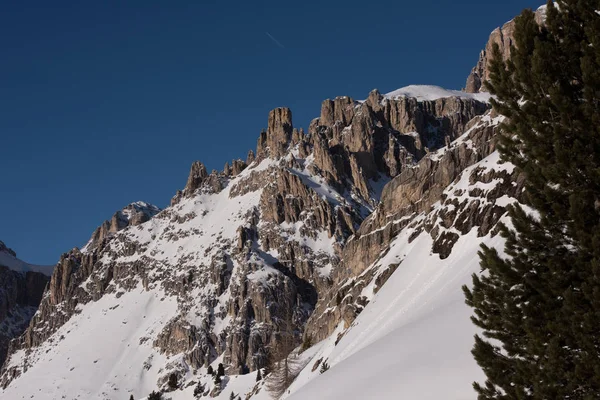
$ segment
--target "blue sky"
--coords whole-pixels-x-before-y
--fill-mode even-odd
[[[258,133],[267,125],[268,110],[280,106],[291,107],[295,126],[307,127],[311,119],[319,115],[321,100],[341,95],[362,99],[375,87],[384,93],[409,84],[433,84],[460,90],[490,32],[526,7],[537,8],[543,1],[509,0],[498,2],[467,0],[376,1],[370,2],[348,0],[288,2],[276,1],[106,1],[79,2],[45,1],[4,2],[0,11],[0,164],[2,175],[0,186],[0,238],[28,263],[55,264],[60,254],[85,243],[95,228],[116,211],[132,201],[143,200],[165,208],[175,191],[184,186],[191,162],[200,159],[211,169],[221,169],[227,160],[245,157],[249,149],[255,149]]]

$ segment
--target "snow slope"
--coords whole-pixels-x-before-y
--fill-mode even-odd
[[[382,270],[392,264],[400,262],[399,266],[382,288],[375,294],[370,286],[362,291],[371,301],[345,333],[341,325],[330,337],[318,345],[319,350],[290,388],[289,400],[315,399],[441,399],[459,400],[476,398],[471,382],[484,380],[484,375],[470,354],[477,328],[470,321],[471,309],[465,305],[462,285],[471,283],[471,274],[480,272],[478,252],[481,243],[497,248],[502,255],[504,240],[499,235],[478,237],[476,227],[459,239],[449,257],[443,260],[436,254],[431,253],[433,241],[429,233],[422,233],[410,243],[409,239],[415,230],[409,228],[401,232],[391,244],[389,250],[373,267]],[[510,169],[512,165],[499,161],[498,153],[494,152],[480,162],[466,169],[460,178],[444,192],[449,195],[466,183],[471,172],[478,167],[489,170]],[[312,371],[314,364],[320,359],[329,363],[330,369],[321,375],[318,368]],[[505,196],[497,201],[505,205],[516,200]],[[337,345],[338,333],[343,334]]]
[[[91,302],[80,308],[82,312],[73,317],[39,348],[33,359],[28,360],[27,376],[29,380],[17,379],[7,389],[0,393],[1,399],[125,399],[132,393],[136,399],[146,395],[155,388],[159,369],[167,360],[152,350],[152,340],[176,311],[177,305],[173,298],[166,297],[159,291],[147,291],[140,285],[136,289],[118,298],[114,295],[106,295],[96,302]],[[80,340],[68,340],[72,331],[77,333]],[[11,364],[22,359],[19,354],[11,359]]]
[[[476,253],[481,242],[474,231],[458,241],[451,256],[445,260],[430,254],[432,241],[429,235],[423,233],[411,244],[407,244],[408,232],[397,239],[383,262],[391,261],[396,256],[406,253],[406,257],[398,269],[354,322],[351,328],[335,347],[335,337],[329,338],[314,359],[326,358],[331,368],[322,375],[307,368],[292,386],[290,399],[398,399],[475,399],[475,394],[471,386],[472,381],[482,379],[483,375],[470,354],[476,329],[469,319],[471,311],[465,304],[461,286],[471,281],[470,275],[479,270],[479,260]],[[499,236],[493,239],[487,237],[484,242],[489,245],[502,247]]]

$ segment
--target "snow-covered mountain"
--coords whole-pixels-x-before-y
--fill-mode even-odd
[[[374,89],[363,102],[344,97],[323,101],[320,116],[312,121],[307,132],[293,127],[291,110],[279,107],[269,113],[267,129],[259,134],[256,152],[209,173],[200,161],[192,164],[185,188],[174,195],[170,207],[163,210],[141,202],[131,204],[100,226],[83,249],[74,249],[60,257],[37,312],[23,335],[14,343],[1,373],[2,399],[94,399],[143,398],[154,390],[164,390],[172,400],[191,399],[198,382],[203,382],[207,395],[218,398],[271,399],[263,380],[257,382],[255,375],[285,351],[284,342],[297,345],[293,358],[299,374],[284,396],[295,399],[420,398],[475,398],[470,383],[482,376],[470,354],[473,332],[461,288],[479,268],[477,253],[480,243],[503,248],[496,229],[507,205],[520,199],[524,180],[511,166],[500,161],[494,139],[501,119],[490,110],[489,94],[452,91],[433,86],[414,85],[383,95]],[[227,374],[219,386],[207,372],[222,362]],[[437,392],[430,378],[443,382],[444,392]]]

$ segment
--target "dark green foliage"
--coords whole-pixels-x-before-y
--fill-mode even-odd
[[[261,379],[262,381],[262,376],[261,371],[259,368],[257,371],[256,382],[260,381]]]
[[[526,10],[516,19],[515,44],[508,62],[502,62],[498,46],[494,47],[489,90],[498,97],[493,103],[495,110],[508,118],[502,126],[499,148],[503,159],[514,163],[526,178],[525,203],[535,211],[535,215],[517,206],[508,209],[513,227],[501,226],[501,233],[506,239],[505,253],[511,258],[502,257],[494,250],[484,246],[480,253],[483,275],[473,277],[473,289],[464,288],[467,304],[474,308],[473,322],[483,330],[485,338],[476,336],[473,355],[487,376],[485,385],[473,384],[481,399],[600,399],[600,17],[595,10],[600,10],[600,0],[557,0],[559,10],[549,1],[546,26],[539,27],[532,11]]]
[[[147,398],[147,400],[162,400],[162,396],[160,392],[152,391]]]
[[[212,366],[208,366],[207,373],[211,375],[214,375],[214,371]]]
[[[134,400],[134,396],[132,395],[131,394],[129,400]]]
[[[215,375],[215,376],[214,380],[215,384],[220,385],[222,381],[221,376],[219,375]]]
[[[236,395],[234,395],[236,394],[232,391],[230,395],[230,400],[235,400]]]
[[[202,384],[201,381],[199,381],[194,389],[193,395],[197,398],[203,395],[205,390],[205,385]]]
[[[321,365],[320,372],[320,374],[322,374],[324,373],[330,368],[327,362],[323,362]]]
[[[217,370],[217,375],[220,376],[224,376],[225,374],[224,366],[221,362],[220,364],[219,362]]]
[[[174,389],[178,388],[178,378],[176,373],[171,373],[169,376],[168,382],[168,386],[172,389]]]

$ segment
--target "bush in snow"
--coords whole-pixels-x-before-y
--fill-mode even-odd
[[[174,389],[178,388],[178,380],[177,375],[176,373],[172,373],[169,375],[168,384],[169,388]]]
[[[162,400],[162,396],[160,392],[152,391],[147,398],[147,400]]]
[[[204,385],[199,381],[195,388],[193,393],[194,397],[198,398],[199,397],[204,394],[205,389],[205,385]]]
[[[327,362],[323,362],[320,369],[320,373],[322,374],[328,370],[329,368],[329,366]]]

